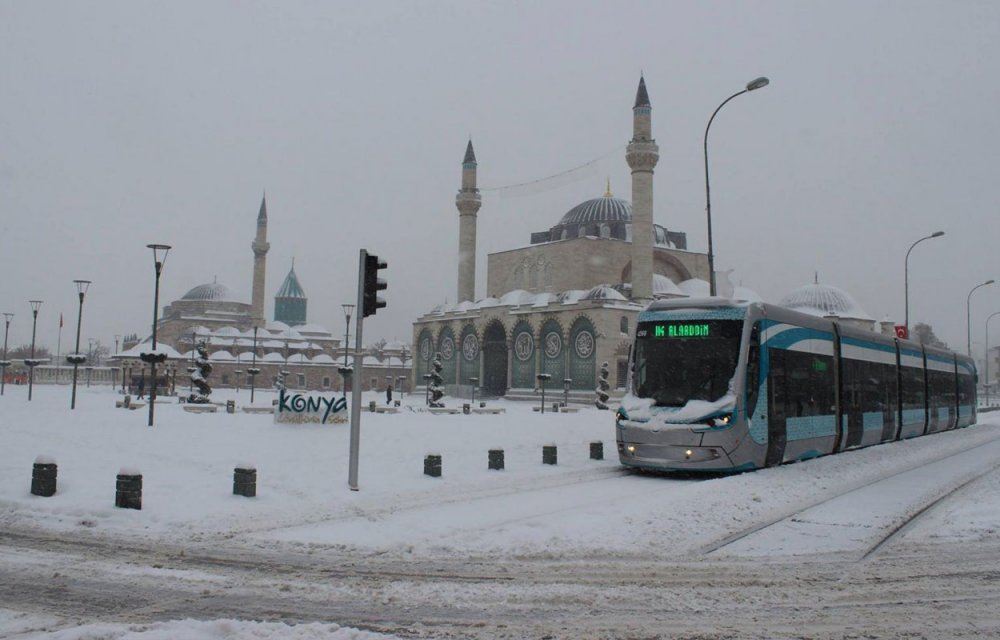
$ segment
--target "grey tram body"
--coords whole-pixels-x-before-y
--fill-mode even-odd
[[[654,301],[640,314],[629,363],[628,392],[616,420],[616,438],[621,464],[630,467],[669,471],[739,472],[841,452],[845,450],[967,426],[976,423],[976,374],[973,361],[964,355],[849,326],[834,319],[818,317],[763,303],[742,303],[716,298]],[[627,402],[643,398],[635,382],[639,333],[656,323],[711,321],[721,319],[743,322],[731,385],[734,404],[721,411],[673,422],[671,415],[678,407],[649,407],[641,417],[629,416]]]

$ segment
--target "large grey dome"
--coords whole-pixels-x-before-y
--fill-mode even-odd
[[[823,284],[812,284],[798,288],[784,297],[779,304],[785,307],[818,315],[832,315],[847,318],[873,320],[865,311],[849,294],[838,288]]]
[[[196,286],[186,293],[182,298],[184,300],[220,301],[237,301],[231,290],[227,286],[217,283],[209,283]]]
[[[632,207],[628,201],[607,194],[603,197],[588,200],[574,207],[567,212],[557,224],[566,225],[586,223],[615,222],[630,222],[632,218]]]

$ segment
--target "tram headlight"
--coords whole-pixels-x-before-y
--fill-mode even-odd
[[[686,459],[690,459],[690,458],[693,454],[693,450],[689,449],[688,449],[686,450],[685,451],[685,455]]]
[[[634,445],[627,445],[625,448],[627,452],[631,455],[634,455],[636,451],[636,446]]]

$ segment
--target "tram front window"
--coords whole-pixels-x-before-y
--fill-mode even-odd
[[[743,322],[739,320],[695,320],[691,321],[668,321],[644,322],[637,326],[634,375],[635,393],[638,397],[653,398],[657,405],[677,407],[683,406],[690,400],[715,401],[726,395],[738,361]]]

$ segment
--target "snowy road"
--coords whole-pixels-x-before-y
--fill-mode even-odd
[[[367,417],[361,493],[330,483],[328,468],[341,469],[346,440],[343,430],[282,428],[258,416],[192,416],[166,405],[160,413],[164,426],[150,431],[129,413],[104,409],[106,396],[84,396],[80,417],[68,428],[58,407],[50,419],[7,414],[6,446],[0,453],[0,637],[59,640],[260,637],[341,639],[371,637],[315,625],[340,625],[401,638],[861,638],[993,638],[1000,634],[1000,475],[1000,434],[996,414],[983,415],[982,425],[737,476],[696,479],[624,473],[614,460],[587,460],[588,441],[608,437],[607,413],[594,411],[543,417],[522,406],[509,405],[507,417],[439,417],[417,413]],[[149,500],[140,512],[112,508],[106,478],[126,459],[148,471]],[[232,496],[217,469],[234,458],[255,460],[262,471],[259,497],[251,500]],[[43,451],[60,460],[60,490],[52,499],[28,496],[23,470]],[[433,447],[445,454],[445,477],[432,479],[420,475],[419,456]],[[502,474],[485,469],[485,450],[498,444],[506,446],[508,466]],[[539,446],[546,441],[560,444],[559,466],[540,465]],[[220,626],[178,633],[188,617]],[[897,529],[900,533],[867,558],[874,545]]]

